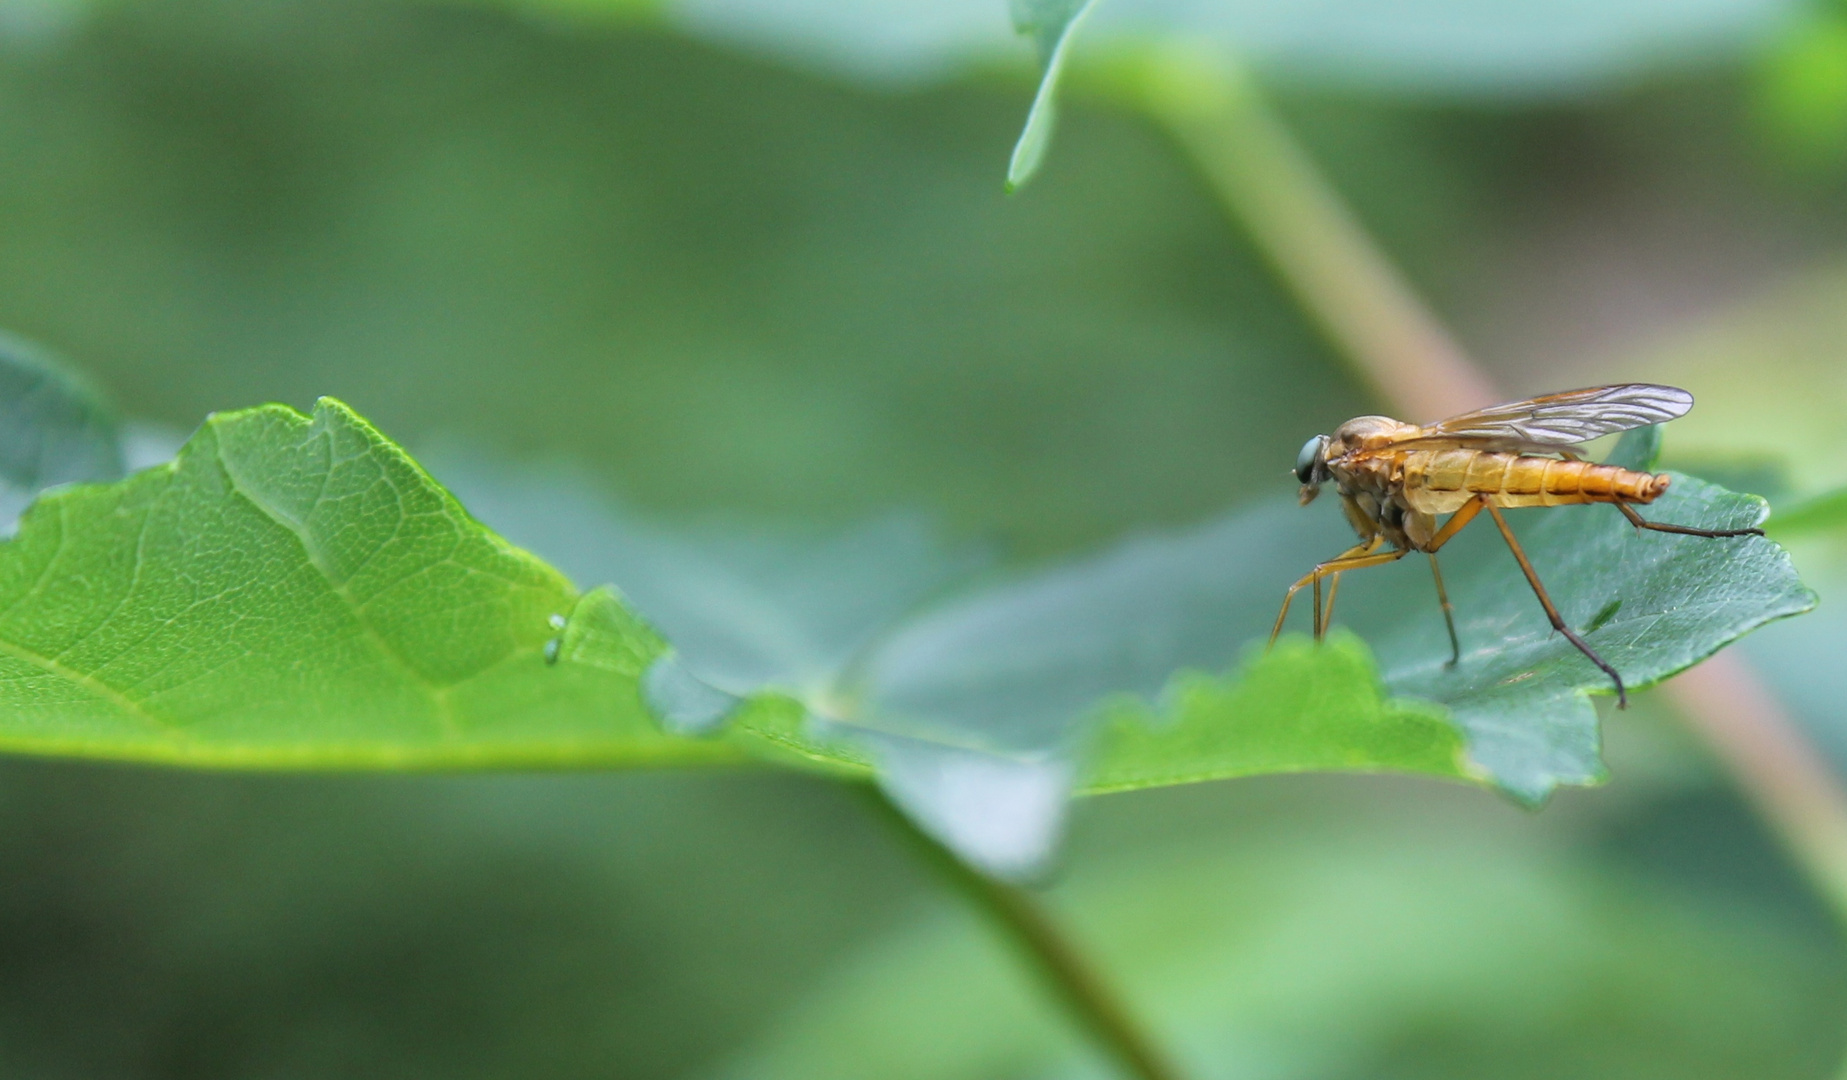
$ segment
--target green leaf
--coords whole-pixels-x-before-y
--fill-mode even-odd
[[[49,356],[45,351],[15,336],[0,333],[0,515],[9,526],[26,499],[43,488],[65,483],[114,480],[123,474],[123,456],[114,414],[88,382]]]
[[[1443,707],[1424,701],[1386,697],[1369,649],[1352,634],[1337,630],[1321,648],[1302,638],[1286,639],[1268,653],[1254,656],[1232,677],[1188,673],[1175,680],[1164,716],[1133,701],[1111,711],[1084,791],[1099,793],[1243,776],[1306,771],[1399,771],[1474,780],[1463,739]]]
[[[1605,459],[1606,463],[1637,471],[1653,471],[1656,467],[1662,451],[1664,425],[1656,424],[1633,429],[1624,433]]]
[[[16,751],[239,767],[399,768],[619,766],[742,759],[737,746],[672,738],[659,731],[640,701],[639,674],[662,646],[608,591],[579,599],[562,575],[484,529],[399,449],[341,404],[323,398],[311,418],[277,405],[212,417],[174,461],[112,485],[56,490],[26,512],[15,540],[0,547],[0,748]],[[552,617],[574,610],[571,655],[596,654],[596,663],[545,664]]]
[[[1040,59],[1042,75],[1025,123],[1010,160],[1007,179],[1008,191],[1017,190],[1037,172],[1049,147],[1056,123],[1056,101],[1058,86],[1076,30],[1098,0],[1011,0],[1013,21],[1017,32],[1032,38]]]

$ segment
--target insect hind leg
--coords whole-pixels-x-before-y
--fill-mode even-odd
[[[1497,507],[1488,503],[1487,509],[1542,607],[1552,627],[1570,641],[1580,652],[1613,681],[1618,699],[1618,708],[1627,708],[1626,688],[1619,672],[1591,648],[1588,643],[1567,624],[1551,600],[1526,555]]]
[[[1644,518],[1631,506],[1623,501],[1613,503],[1636,528],[1675,534],[1715,538],[1747,536],[1764,536],[1766,532],[1760,527],[1755,527],[1727,530],[1712,530],[1650,521]]]

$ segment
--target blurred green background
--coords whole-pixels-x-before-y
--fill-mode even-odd
[[[210,410],[335,394],[411,447],[459,443],[519,462],[579,466],[644,513],[835,523],[915,507],[1029,565],[1280,491],[1302,438],[1381,404],[1368,400],[1166,139],[1126,108],[1074,95],[1046,173],[1021,196],[1001,194],[1003,164],[1032,90],[1028,71],[1003,65],[918,85],[864,85],[656,25],[407,2],[123,3],[86,10],[15,0],[0,15],[0,323],[72,357],[152,430],[189,431]],[[31,1077],[1026,1077],[1103,1074],[998,943],[848,796],[819,781],[758,775],[415,778],[248,777],[7,761],[0,779],[0,1070]],[[1202,1077],[1822,1077],[1847,1042],[1847,953],[1822,906],[1661,704],[1647,702],[1609,724],[1614,782],[1525,814],[1487,793],[1404,779],[1282,778],[1110,797],[1083,803],[1051,897]],[[1837,441],[1847,384],[1847,35],[1820,9],[1771,24],[1751,47],[1542,96],[1397,92],[1271,76],[1281,110],[1386,247],[1509,388],[1534,392],[1609,378],[1662,378],[1691,387],[1702,408],[1670,432],[1669,458],[1766,475],[1795,495],[1847,480]],[[1755,653],[1822,742],[1847,750],[1836,664],[1847,624],[1824,613],[1770,630]],[[1838,557],[1824,545],[1797,552],[1827,603]]]

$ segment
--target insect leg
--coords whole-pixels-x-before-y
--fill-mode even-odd
[[[1316,568],[1317,580],[1323,576],[1338,580],[1340,574],[1347,571],[1394,562],[1408,554],[1408,549],[1396,549],[1388,551],[1362,555],[1333,561]],[[1316,639],[1324,638],[1330,624],[1333,604],[1333,592],[1330,591],[1325,618],[1320,622]]]
[[[1764,529],[1756,527],[1728,530],[1712,530],[1654,522],[1645,519],[1627,503],[1618,501],[1613,503],[1636,528],[1679,534],[1715,538],[1744,536],[1748,535],[1765,536]]]
[[[1453,618],[1453,611],[1438,564],[1436,553],[1432,551],[1428,555],[1436,588],[1452,648],[1452,657],[1448,665],[1453,667],[1459,662],[1460,656],[1459,641]]]
[[[1332,614],[1341,578],[1340,572],[1334,572],[1328,575],[1329,584],[1325,608],[1321,617],[1321,626],[1323,637],[1331,624]]]
[[[1577,633],[1570,628],[1551,601],[1532,566],[1497,507],[1488,503],[1487,508],[1542,606],[1553,628],[1563,635],[1594,664],[1612,679],[1617,691],[1619,708],[1626,708],[1626,690],[1619,673],[1599,656]]]
[[[1426,552],[1432,554],[1439,550],[1473,520],[1488,503],[1488,496],[1482,495],[1458,509],[1432,537],[1423,547]]]
[[[1391,561],[1403,556],[1404,552],[1395,551],[1382,556],[1373,553],[1382,541],[1379,536],[1353,547],[1334,558],[1318,565],[1289,588],[1270,637],[1272,646],[1281,632],[1293,599],[1297,592],[1311,585],[1315,588],[1317,637],[1322,629],[1320,625],[1320,580],[1330,574]]]

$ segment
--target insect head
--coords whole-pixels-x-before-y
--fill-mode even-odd
[[[1299,452],[1295,468],[1295,473],[1302,486],[1300,500],[1304,506],[1318,495],[1320,485],[1331,478],[1327,465],[1326,453],[1330,440],[1328,435],[1317,435],[1308,440]]]

